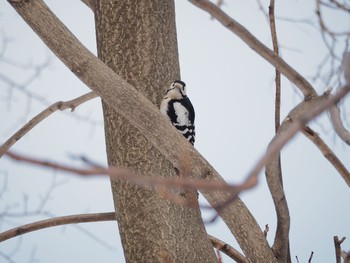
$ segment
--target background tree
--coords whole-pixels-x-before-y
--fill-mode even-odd
[[[252,258],[254,253],[258,254],[262,252],[259,250],[255,250],[251,252],[251,254],[250,255],[248,250],[247,252],[247,246],[246,248],[243,242],[242,244],[242,240],[238,240],[240,241],[239,242],[243,249],[247,256],[249,255],[250,258]],[[79,75],[81,68],[82,64],[75,64],[71,69]],[[308,90],[310,91],[310,88],[305,88],[305,84],[303,88],[303,86],[301,88],[304,92],[305,95],[305,92],[307,96]],[[216,13],[214,12],[213,16],[219,15],[219,17],[216,17],[220,19],[220,12],[216,12]],[[277,63],[277,67],[282,67],[281,70],[286,69],[284,68],[283,67],[283,65]],[[99,86],[98,85],[99,81],[96,85],[96,81],[92,80],[92,84]],[[302,81],[301,82],[299,81],[297,85],[300,88],[300,85],[303,85]],[[251,240],[247,240],[247,242],[251,242],[257,241],[254,239],[249,239]],[[209,8],[210,7],[215,11],[215,6],[211,6],[209,4]],[[259,245],[265,246],[267,246],[261,242],[257,242],[261,244]],[[230,26],[235,24],[230,23],[232,24],[225,23],[225,25],[229,25]],[[233,232],[234,230],[238,231],[237,230],[237,227],[233,227]],[[238,239],[239,239],[239,234],[237,235],[237,233],[236,231],[236,236],[238,236]],[[207,194],[207,198],[209,196],[210,198],[210,194]],[[311,94],[313,94],[312,89],[311,90]],[[272,188],[272,192],[274,195],[274,192]],[[80,76],[80,77],[84,78],[84,76]],[[252,234],[255,231],[251,231]],[[282,257],[285,257],[285,255],[282,255]],[[64,51],[68,52],[68,50],[66,50]],[[284,243],[286,239],[284,238]],[[101,90],[98,91],[102,92]],[[197,2],[202,2],[200,1],[199,1]],[[230,21],[228,20],[227,20],[225,21]],[[117,81],[119,80],[117,79],[116,79]],[[123,84],[124,86],[126,85],[124,84]],[[101,88],[99,87],[98,87],[96,88]],[[236,213],[235,213],[233,214],[238,214]],[[192,151],[191,154],[193,153]],[[234,221],[236,220],[235,218]],[[307,105],[306,103],[305,105]],[[179,150],[178,152],[180,152]],[[221,17],[222,19],[222,16]],[[307,84],[306,85],[307,87]],[[163,153],[164,155],[164,152]],[[194,162],[195,164],[195,161]],[[226,219],[227,221],[227,218]]]

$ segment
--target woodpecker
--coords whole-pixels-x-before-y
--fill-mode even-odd
[[[195,117],[195,112],[192,104],[190,100],[186,94],[186,85],[183,81],[179,80],[175,80],[166,91],[166,94],[162,101],[160,106],[160,110],[163,114],[169,118],[172,123],[183,135],[189,142],[193,145],[195,141],[195,127],[194,123]]]

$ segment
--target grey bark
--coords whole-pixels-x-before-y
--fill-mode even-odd
[[[154,0],[135,0],[107,1],[95,1],[95,13],[98,53],[100,59],[129,83],[148,98],[152,103],[158,106],[164,93],[164,87],[180,77],[177,44],[174,8],[174,1]],[[167,200],[154,190],[147,190],[128,183],[112,180],[112,187],[118,224],[125,256],[127,262],[215,262],[216,258],[210,242],[207,238],[199,207],[186,207]],[[110,166],[130,168],[135,174],[153,176],[173,177],[178,175],[173,165],[156,149],[147,140],[143,135],[122,116],[104,102],[103,104],[108,162]],[[197,200],[197,193],[182,190],[171,193],[179,200]]]

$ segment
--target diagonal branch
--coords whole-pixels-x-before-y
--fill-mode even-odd
[[[60,101],[53,104],[41,112],[33,118],[27,123],[8,139],[5,143],[0,146],[0,158],[19,140],[32,129],[38,124],[49,116],[53,113],[59,110],[64,111],[62,110],[70,109],[74,111],[76,107],[87,101],[97,97],[97,94],[94,92],[90,92],[75,99],[68,101],[64,102]]]
[[[228,244],[213,236],[209,235],[208,236],[208,237],[214,247],[224,253],[231,258],[235,260],[235,262],[240,263],[248,263],[249,261],[238,251],[234,248]]]
[[[271,64],[288,79],[297,86],[302,93],[306,100],[317,95],[317,94],[311,84],[304,78],[294,69],[282,59],[278,56],[261,42],[245,28],[219,8],[219,7],[207,0],[190,0],[191,3],[202,9],[207,12],[229,30],[235,34],[240,38],[251,48]]]
[[[322,139],[317,133],[307,126],[306,126],[304,130],[303,129],[303,134],[315,144],[324,156],[333,166],[343,178],[350,188],[350,174],[346,167],[344,165],[334,153]]]

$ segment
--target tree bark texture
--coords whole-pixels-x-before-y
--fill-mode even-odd
[[[141,92],[154,104],[158,106],[164,94],[164,87],[180,77],[177,46],[174,4],[173,0],[127,0],[113,1],[97,0],[95,4],[95,13],[98,57],[123,78]],[[216,258],[205,230],[198,207],[187,207],[167,200],[155,191],[141,188],[128,183],[112,180],[112,188],[118,224],[125,256],[126,262],[215,262]],[[171,177],[178,176],[178,172],[169,161],[164,158],[159,151],[152,146],[142,134],[123,117],[103,102],[107,154],[109,166],[128,167],[136,174],[142,175]],[[171,191],[180,200],[197,200],[196,192],[180,191]]]

